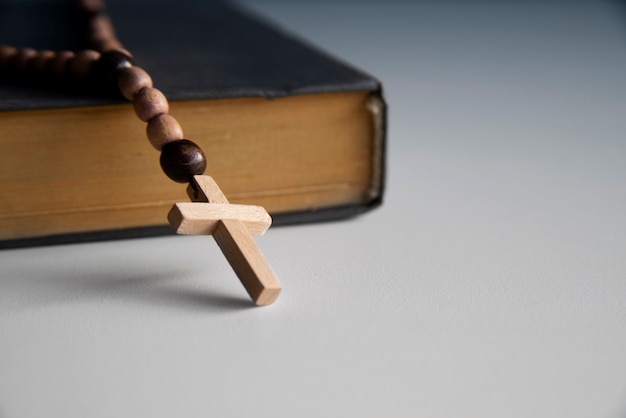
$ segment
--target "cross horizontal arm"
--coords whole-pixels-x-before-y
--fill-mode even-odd
[[[240,221],[251,235],[261,235],[268,229],[271,224],[271,218],[264,208],[257,206],[246,205],[226,204],[191,202],[182,202],[174,205],[168,214],[168,220],[173,229],[179,234],[188,235],[212,235],[219,221],[231,219]]]

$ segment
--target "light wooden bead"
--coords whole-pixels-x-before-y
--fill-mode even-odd
[[[183,132],[181,126],[175,118],[167,114],[163,114],[150,119],[146,127],[147,136],[152,146],[160,152],[164,145],[170,142],[183,139]]]
[[[71,75],[77,77],[85,77],[89,76],[92,72],[94,64],[100,57],[100,53],[94,50],[84,50],[79,52],[69,61],[68,68]]]
[[[4,68],[8,63],[11,59],[13,57],[17,54],[18,50],[14,47],[6,45],[0,45],[0,68]]]
[[[151,119],[159,115],[167,113],[169,109],[169,105],[166,98],[160,90],[152,87],[148,87],[140,90],[133,98],[133,104],[136,115],[143,121],[147,122]]]
[[[125,67],[117,69],[117,81],[119,89],[123,96],[129,100],[133,101],[135,96],[139,93],[139,91],[145,88],[152,88],[153,84],[152,80],[148,73],[139,67],[135,66],[130,67]]]

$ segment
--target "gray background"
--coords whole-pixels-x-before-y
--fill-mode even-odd
[[[626,13],[614,2],[301,2],[248,0],[249,6],[383,80],[390,105],[388,194],[383,208],[352,221],[274,229],[258,241],[285,286],[280,300],[269,308],[253,308],[211,238],[173,237],[5,251],[0,252],[0,417],[172,417],[241,416],[308,417],[626,417],[626,408],[626,50]]]

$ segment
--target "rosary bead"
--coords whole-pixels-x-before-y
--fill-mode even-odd
[[[153,83],[151,77],[142,69],[139,67],[134,66],[130,67],[124,67],[117,70],[117,81],[120,91],[124,97],[133,102],[135,96],[144,88],[153,88]]]
[[[5,45],[0,45],[0,69],[2,69],[6,67],[11,59],[15,56],[18,52],[17,48],[11,46]]]
[[[107,9],[103,0],[83,0],[78,3],[83,12],[91,14],[96,14],[104,12]]]
[[[121,42],[114,38],[111,38],[99,43],[99,48],[97,49],[103,51],[122,50],[123,48]]]
[[[84,50],[79,52],[69,61],[68,66],[69,71],[71,75],[77,77],[81,78],[86,77],[92,74],[93,67],[100,57],[100,53],[94,50]]]
[[[203,174],[206,168],[206,158],[200,147],[190,140],[183,139],[177,141],[169,142],[163,146],[160,158],[160,163],[163,170],[168,177],[173,180],[180,183],[185,183],[190,181],[194,175],[199,175]]]
[[[8,63],[12,70],[14,70],[19,73],[25,70],[29,64],[29,62],[37,56],[37,51],[31,48],[23,48],[18,50],[16,54],[11,57]]]
[[[131,67],[135,64],[129,52],[128,54],[124,52],[120,49],[117,50],[112,50],[106,51],[102,53],[99,61],[99,65],[103,72],[111,73],[122,68]]]
[[[89,42],[93,45],[90,45],[92,48],[99,49],[100,44],[107,41],[111,39],[115,39],[115,32],[111,21],[107,14],[100,14],[93,17],[89,22],[88,34],[89,36]]]
[[[43,50],[38,52],[36,56],[29,62],[29,69],[34,73],[38,75],[43,75],[46,71],[47,67],[56,54],[52,51],[48,50]]]
[[[51,74],[58,77],[62,77],[66,75],[69,61],[73,59],[76,53],[69,51],[59,51],[54,58],[49,61],[48,70]]]
[[[164,145],[170,142],[183,139],[183,132],[181,126],[175,118],[167,114],[162,114],[149,120],[146,130],[149,141],[154,148],[160,151]]]
[[[133,98],[133,104],[136,115],[143,121],[147,122],[158,115],[168,113],[169,105],[166,98],[160,90],[152,87],[148,87],[140,90]]]

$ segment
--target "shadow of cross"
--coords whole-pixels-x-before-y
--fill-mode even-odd
[[[279,282],[267,261],[254,242],[251,236],[263,234],[271,224],[271,218],[264,208],[258,206],[230,204],[211,176],[193,176],[194,185],[189,185],[187,192],[193,202],[175,203],[168,215],[168,222],[178,234],[195,235],[212,235],[250,296],[257,305],[270,305],[279,297],[281,289]]]

